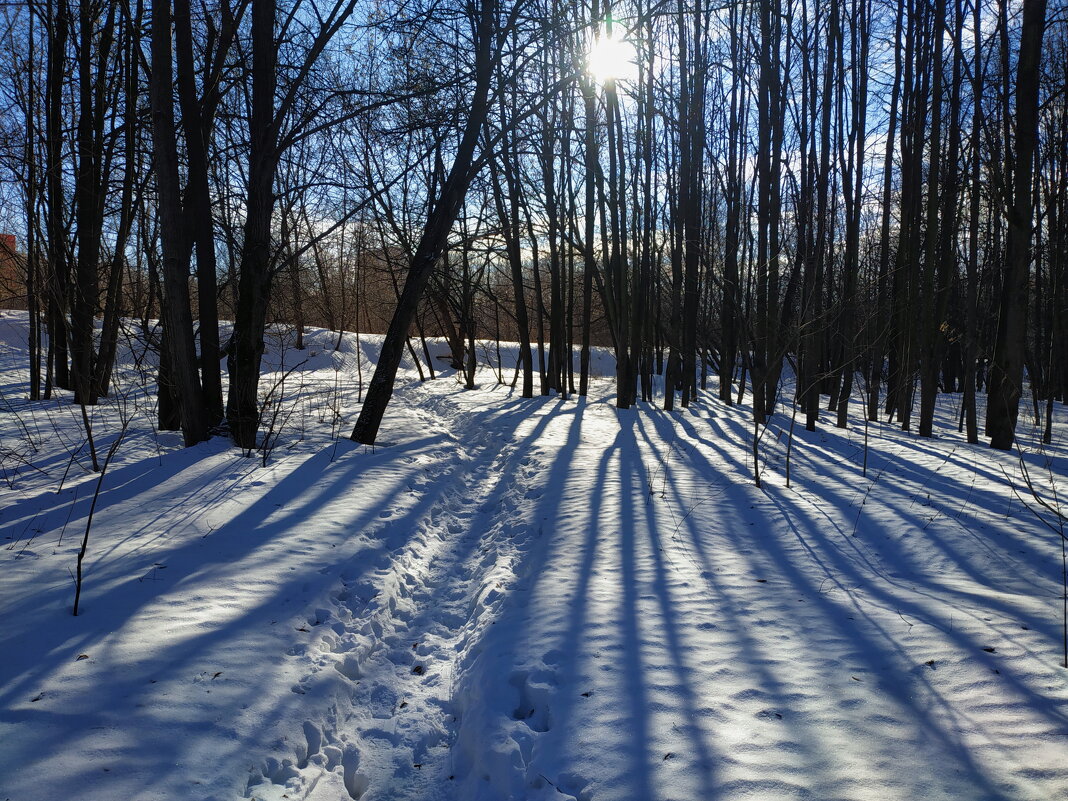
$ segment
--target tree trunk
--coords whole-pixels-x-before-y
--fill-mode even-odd
[[[474,173],[474,157],[480,133],[488,114],[490,81],[492,76],[492,44],[496,14],[496,0],[484,0],[479,11],[475,72],[476,82],[467,119],[452,167],[426,222],[418,245],[413,255],[402,295],[385,337],[379,359],[351,439],[364,444],[374,444],[387,405],[391,397],[405,341],[433,266],[445,246],[449,232],[462,204]]]
[[[189,446],[207,439],[208,433],[197,363],[188,285],[190,249],[182,206],[172,91],[171,15],[170,2],[156,2],[152,8],[152,59],[151,96],[156,180],[158,189],[164,301],[162,309],[169,371],[169,383],[173,386],[185,444]],[[161,392],[165,390],[166,379],[161,379]]]
[[[1046,0],[1023,0],[1023,17],[1016,87],[1015,154],[1006,256],[1000,299],[998,322],[990,379],[987,415],[987,433],[991,438],[990,447],[1008,451],[1013,445],[1021,395],[1025,349],[1027,297],[1033,214],[1032,184],[1034,159],[1037,142],[1038,104],[1041,53],[1044,28]]]
[[[52,369],[46,370],[45,399],[50,397],[52,384],[63,389],[71,389],[68,359],[68,328],[66,319],[69,285],[69,252],[65,219],[66,204],[63,181],[63,86],[66,61],[65,57],[70,23],[70,14],[67,0],[58,0],[54,13],[49,3],[48,15],[52,26],[49,40],[46,85],[46,191],[48,244],[48,363]]]
[[[252,6],[252,105],[249,126],[250,137],[247,206],[238,282],[238,297],[230,358],[230,382],[227,401],[227,418],[234,441],[240,448],[255,449],[259,422],[258,384],[264,344],[263,340],[272,275],[271,219],[274,206],[274,184],[278,161],[278,132],[275,115],[275,91],[277,80],[277,57],[274,36],[276,0],[258,0]]]
[[[200,368],[205,420],[209,426],[217,425],[223,418],[217,290],[215,243],[211,201],[209,192],[207,150],[210,133],[210,113],[206,116],[197,97],[189,0],[174,0],[174,23],[176,52],[177,86],[188,160],[185,205],[191,225],[191,234],[195,249],[197,272],[200,354],[199,364]],[[228,17],[224,15],[224,31],[220,49],[224,54],[228,46]],[[210,107],[212,94],[218,92],[218,81],[204,91],[208,97],[206,104]]]

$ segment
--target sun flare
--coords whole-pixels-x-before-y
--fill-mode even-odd
[[[606,83],[613,80],[631,80],[637,75],[636,52],[632,43],[624,39],[617,38],[606,34],[597,37],[589,51],[587,62],[588,71],[598,83]]]

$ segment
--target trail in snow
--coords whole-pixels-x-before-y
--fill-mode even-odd
[[[432,387],[427,410],[414,410],[426,429],[448,431],[441,445],[417,457],[406,457],[422,466],[421,477],[407,486],[415,496],[432,490],[434,501],[403,520],[394,521],[391,510],[384,510],[383,540],[402,542],[372,569],[361,569],[362,556],[342,571],[341,589],[332,593],[329,607],[317,610],[309,624],[327,631],[294,651],[299,657],[317,651],[311,670],[291,689],[301,695],[314,694],[323,671],[337,694],[337,673],[346,679],[349,687],[334,701],[327,722],[305,722],[305,737],[292,758],[273,758],[252,773],[249,794],[268,799],[280,791],[263,784],[272,783],[291,797],[330,798],[338,791],[338,779],[352,798],[388,785],[393,798],[431,798],[456,778],[451,752],[454,724],[463,714],[463,702],[455,703],[457,662],[487,625],[495,625],[494,612],[510,588],[528,534],[525,500],[538,492],[530,487],[538,478],[537,425],[527,437],[502,437],[511,417],[519,430],[530,405],[513,399],[492,410],[458,412],[446,401],[434,400]],[[399,538],[391,537],[390,528],[402,528]]]

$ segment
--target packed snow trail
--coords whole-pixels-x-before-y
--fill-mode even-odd
[[[432,488],[434,500],[403,521],[388,520],[384,528],[402,528],[401,546],[385,553],[375,569],[362,569],[365,558],[342,570],[342,588],[332,594],[328,608],[317,610],[311,625],[327,632],[293,653],[302,657],[317,652],[311,670],[292,689],[303,696],[320,694],[323,673],[331,692],[339,694],[326,721],[305,721],[306,744],[299,741],[293,758],[274,757],[252,772],[248,793],[255,798],[290,797],[335,798],[340,784],[353,798],[374,797],[389,786],[389,797],[430,798],[455,778],[451,764],[452,726],[464,710],[455,706],[457,659],[472,651],[471,643],[494,619],[497,607],[508,592],[525,549],[540,532],[532,532],[525,500],[537,494],[539,438],[552,415],[530,415],[532,402],[497,397],[492,408],[460,413],[447,399],[435,398],[435,390],[452,391],[445,382],[426,390],[430,413],[415,409],[427,430],[446,429],[445,443],[420,458],[426,474],[408,487],[416,496]],[[348,681],[347,691],[338,691],[338,674]]]

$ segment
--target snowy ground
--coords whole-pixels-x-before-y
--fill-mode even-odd
[[[609,380],[597,381],[589,400],[523,399],[484,370],[481,388],[464,392],[450,374],[422,384],[406,371],[375,450],[346,441],[377,343],[346,336],[313,331],[306,352],[271,350],[294,371],[275,390],[279,440],[264,466],[218,439],[186,451],[173,434],[154,434],[150,404],[128,352],[117,397],[93,411],[99,447],[105,452],[125,414],[129,431],[103,481],[90,535],[82,615],[72,618],[72,572],[97,479],[86,468],[80,419],[70,401],[26,402],[25,315],[3,312],[0,332],[0,801],[154,799],[397,799],[401,801],[846,799],[1060,799],[1068,797],[1068,672],[1060,666],[1061,548],[1021,480],[1021,456],[967,446],[954,426],[957,398],[945,396],[938,439],[922,440],[880,423],[869,427],[865,477],[865,428],[794,430],[789,489],[784,478],[790,420],[779,417],[760,441],[765,486],[754,487],[748,407],[724,408],[710,391],[687,411],[614,410]],[[1022,456],[1038,492],[1068,498],[1068,418],[1060,407],[1054,446],[1038,449],[1024,415]]]

